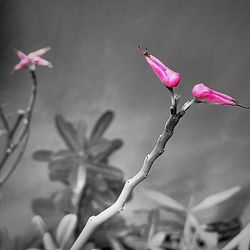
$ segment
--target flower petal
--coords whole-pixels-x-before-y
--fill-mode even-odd
[[[46,53],[46,52],[50,50],[50,47],[45,47],[47,48],[43,48],[35,51],[28,54],[29,57],[34,57],[32,58],[36,57],[39,57]]]
[[[16,50],[16,53],[17,55],[21,60],[26,59],[29,57],[22,52],[23,51]]]
[[[12,71],[13,74],[14,72],[24,68],[31,62],[29,60],[23,59],[25,60],[21,60],[17,65],[15,65]]]
[[[52,68],[53,67],[51,63],[48,61],[40,57],[34,57],[33,59],[35,64],[38,65],[43,66],[47,66],[48,68]]]

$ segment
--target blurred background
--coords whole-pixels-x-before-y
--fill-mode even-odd
[[[2,190],[0,206],[0,226],[6,226],[12,235],[22,234],[32,229],[30,222],[32,215],[30,204],[35,197],[47,197],[52,191],[60,188],[60,184],[49,182],[47,164],[33,161],[30,156],[34,150],[45,148],[57,151],[65,146],[54,128],[54,114],[61,113],[66,118],[73,121],[85,120],[90,127],[105,110],[110,109],[116,111],[116,118],[105,135],[109,138],[121,137],[125,142],[124,147],[111,158],[113,164],[124,170],[127,178],[133,175],[141,166],[145,155],[152,149],[169,113],[170,99],[168,93],[137,50],[138,44],[146,47],[171,68],[181,73],[182,82],[176,91],[182,95],[181,103],[192,98],[191,91],[194,84],[204,82],[210,87],[238,98],[242,104],[250,105],[249,47],[250,37],[249,23],[250,19],[249,12],[250,3],[246,0],[223,0],[219,1],[199,0],[160,0],[152,1],[148,0],[126,1],[108,0],[104,1],[92,0],[59,1],[31,0],[1,0],[0,5],[0,102],[5,104],[10,115],[20,108],[26,108],[31,82],[28,72],[24,70],[11,75],[10,71],[18,61],[13,49],[19,49],[26,53],[47,46],[53,48],[44,57],[52,62],[54,66],[52,70],[41,67],[37,69],[38,83],[38,97],[34,112],[29,143],[25,155],[17,169]],[[166,152],[154,165],[148,179],[136,189],[135,197],[124,212],[128,217],[134,208],[146,208],[152,205],[145,195],[147,189],[159,190],[186,204],[192,194],[196,203],[208,195],[228,188],[235,185],[244,185],[249,182],[250,112],[237,108],[208,105],[195,105],[187,113],[175,130],[175,134],[168,144]]]

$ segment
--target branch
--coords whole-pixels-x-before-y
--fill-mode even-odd
[[[156,144],[154,148],[145,158],[142,167],[136,175],[130,179],[127,180],[118,198],[115,203],[97,215],[89,218],[85,226],[77,239],[70,249],[71,250],[80,250],[84,246],[91,235],[99,225],[109,219],[116,214],[122,211],[127,200],[130,195],[136,186],[143,181],[147,177],[152,166],[155,161],[158,157],[164,153],[166,145],[168,141],[172,136],[175,128],[179,121],[184,115],[186,110],[193,104],[193,100],[188,102],[183,106],[179,112],[177,112],[177,107],[179,100],[179,96],[173,94],[173,90],[170,91],[172,103],[170,110],[170,115],[165,125],[162,134],[158,138]]]
[[[37,79],[34,71],[30,70],[31,75],[32,79],[32,87],[28,105],[25,113],[22,109],[18,111],[18,116],[12,128],[9,127],[8,121],[4,115],[2,107],[0,109],[0,116],[2,120],[4,126],[7,132],[7,138],[6,145],[3,157],[0,162],[0,170],[1,172],[4,168],[8,159],[13,155],[20,145],[22,146],[18,155],[16,159],[13,164],[12,164],[4,175],[0,177],[0,189],[16,168],[21,160],[26,148],[28,142],[29,136],[30,125],[34,108],[35,103],[37,94]],[[14,141],[17,131],[21,128],[21,124],[23,124],[22,130],[16,140]]]

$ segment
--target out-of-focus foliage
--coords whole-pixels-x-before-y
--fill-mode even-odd
[[[56,229],[55,235],[52,235],[52,234],[48,229],[43,220],[39,215],[34,216],[32,220],[37,229],[41,235],[43,244],[45,250],[57,250],[58,248],[62,250],[66,250],[70,248],[73,243],[75,239],[74,229],[75,229],[77,222],[77,218],[75,214],[66,214],[61,220],[58,225]],[[36,250],[40,250],[37,248],[30,248],[27,250]]]
[[[55,115],[55,125],[59,134],[67,147],[67,149],[61,149],[57,151],[46,150],[39,150],[33,153],[33,158],[38,161],[47,162],[49,167],[49,176],[52,181],[61,181],[65,186],[65,188],[52,194],[49,198],[38,198],[33,201],[32,206],[34,213],[40,215],[44,220],[48,228],[55,231],[57,223],[66,213],[75,213],[79,219],[76,228],[77,235],[86,223],[89,217],[102,211],[107,207],[114,203],[123,188],[124,182],[124,175],[122,170],[109,164],[109,158],[114,152],[122,147],[123,143],[122,139],[115,139],[109,140],[103,136],[113,120],[114,116],[114,111],[106,111],[96,122],[89,136],[87,136],[87,126],[85,122],[81,121],[76,124],[66,120],[62,115]],[[126,228],[125,220],[119,214],[98,228],[94,235],[93,241],[97,244],[103,246],[110,246],[110,236],[118,233]]]
[[[249,201],[249,187],[242,188],[237,186],[210,196],[205,199],[196,206],[189,207],[185,207],[177,201],[170,197],[159,192],[148,190],[147,193],[148,197],[159,204],[159,209],[167,214],[167,224],[173,232],[171,233],[179,234],[179,240],[180,244],[178,249],[183,247],[181,244],[188,245],[187,249],[200,248],[205,248],[212,249],[217,248],[237,235],[241,229],[241,224],[240,217],[245,207]]]
[[[52,151],[47,149],[39,150],[33,153],[34,159],[48,164],[50,180],[62,182],[64,187],[60,190],[53,193],[48,197],[38,198],[32,201],[32,208],[35,215],[32,220],[37,230],[33,234],[23,238],[10,239],[6,230],[0,231],[0,250],[69,250],[72,244],[86,223],[90,216],[97,214],[114,203],[121,191],[125,182],[122,170],[109,164],[109,157],[124,144],[121,139],[108,139],[103,136],[112,121],[115,114],[111,111],[107,111],[99,118],[88,136],[86,124],[82,121],[76,124],[68,121],[60,115],[55,115],[55,125],[67,148]],[[97,249],[130,250],[188,250],[195,249],[200,250],[204,249],[213,250],[221,249],[225,243],[232,239],[239,238],[241,249],[249,243],[245,235],[241,236],[241,224],[240,217],[250,198],[249,187],[241,187],[237,186],[208,197],[197,205],[185,207],[180,203],[172,198],[162,193],[150,190],[145,191],[148,197],[155,202],[156,207],[150,210],[144,208],[134,212],[135,216],[143,215],[142,223],[128,225],[124,217],[117,215],[103,223],[92,235],[83,250]],[[236,246],[234,239],[225,250],[231,250],[230,246]]]

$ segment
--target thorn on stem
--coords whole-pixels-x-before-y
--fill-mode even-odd
[[[91,216],[90,218],[89,216],[89,221],[92,222],[94,221],[95,217],[96,216]]]
[[[125,182],[128,184],[130,184],[131,180],[132,179],[129,179]]]
[[[163,154],[165,150],[163,147],[161,150],[160,148],[160,153]]]
[[[122,212],[125,208],[125,206],[122,206],[119,211],[120,212]]]

